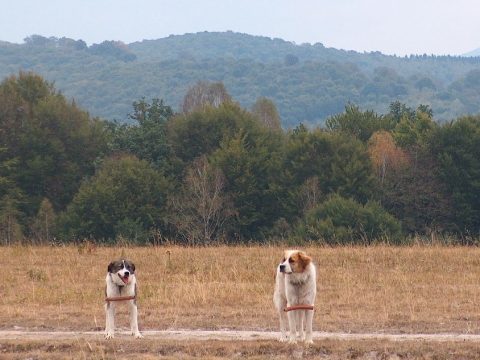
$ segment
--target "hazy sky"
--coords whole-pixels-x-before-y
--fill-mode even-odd
[[[204,31],[232,31],[280,38],[298,43],[322,42],[325,46],[360,51],[380,51],[387,54],[461,54],[480,47],[480,1],[476,0],[170,0],[0,0],[0,40],[21,43],[26,36],[34,34],[85,40],[89,44],[110,40],[121,40],[127,43],[147,39],[157,39],[173,34],[180,34]]]

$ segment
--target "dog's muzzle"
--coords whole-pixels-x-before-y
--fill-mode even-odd
[[[127,270],[122,277],[118,272],[118,275],[122,281],[126,284],[128,284],[130,274]]]

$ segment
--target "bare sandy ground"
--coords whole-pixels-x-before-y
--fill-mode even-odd
[[[213,340],[247,341],[262,340],[274,340],[279,338],[279,333],[270,331],[248,331],[226,330],[194,330],[185,329],[181,330],[150,330],[142,331],[143,336],[149,339],[190,341]],[[432,334],[402,334],[380,333],[350,333],[314,332],[313,337],[316,341],[327,340],[343,340],[347,341],[356,340],[372,340],[405,341],[448,342],[480,342],[480,334],[456,334],[452,333]],[[33,331],[10,330],[2,330],[0,333],[0,340],[54,340],[89,339],[103,339],[103,332],[95,331]],[[117,338],[131,337],[127,331],[119,331],[115,334]]]

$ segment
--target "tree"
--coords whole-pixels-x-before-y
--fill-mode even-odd
[[[409,107],[405,104],[400,102],[401,101],[395,101],[390,104],[389,109],[390,110],[387,116],[391,117],[394,124],[398,124],[401,120],[401,119],[405,117],[409,119],[413,119],[415,116],[415,111]]]
[[[0,244],[4,244],[7,245],[23,239],[23,232],[20,223],[24,215],[20,209],[20,205],[23,199],[23,195],[21,191],[16,185],[13,176],[17,170],[17,162],[15,158],[7,159],[5,161],[4,157],[7,152],[5,148],[0,148]],[[0,129],[1,134],[2,129]]]
[[[281,157],[283,138],[283,132],[273,132],[260,125],[259,121],[250,113],[244,110],[234,103],[225,103],[216,108],[208,107],[203,111],[199,111],[189,114],[184,114],[174,118],[169,124],[169,141],[177,157],[188,167],[196,158],[206,155],[214,166],[220,169],[226,178],[225,194],[231,199],[238,216],[230,222],[235,229],[229,232],[231,236],[249,238],[258,236],[275,222],[283,213],[287,192],[280,189],[281,178],[277,175],[281,168]]]
[[[286,145],[283,168],[285,172],[284,179],[289,185],[290,191],[297,191],[308,178],[317,177],[319,185],[325,195],[336,192],[345,197],[355,199],[363,204],[374,195],[375,181],[372,172],[372,165],[364,144],[354,137],[339,133],[331,133],[320,130],[309,131],[300,129],[289,134],[288,141]]]
[[[404,148],[412,147],[423,146],[429,133],[435,126],[431,113],[427,111],[416,111],[414,117],[410,117],[404,114],[392,132],[397,144]]]
[[[56,221],[56,216],[55,212],[51,203],[48,199],[44,198],[41,203],[37,214],[33,221],[30,231],[33,238],[37,241],[41,243],[47,243],[54,239],[54,232]]]
[[[322,193],[320,187],[319,180],[318,176],[314,176],[305,180],[304,184],[300,188],[299,195],[300,207],[304,213],[310,210],[319,204],[322,197]]]
[[[173,149],[174,154],[178,158],[185,164],[191,163],[195,159],[203,155],[210,155],[221,146],[221,144],[228,141],[235,136],[243,129],[256,129],[260,127],[258,122],[252,114],[246,111],[236,104],[230,102],[221,104],[218,108],[208,107],[203,110],[188,114],[182,114],[173,118],[168,124],[168,129],[167,134],[169,146]]]
[[[345,111],[346,112],[329,117],[326,121],[326,128],[331,131],[339,132],[355,136],[361,141],[366,142],[375,131],[384,130],[389,130],[394,127],[389,118],[377,114],[370,110],[362,112],[357,105],[349,104],[345,106]]]
[[[400,102],[391,103],[390,111],[388,115],[396,124],[392,134],[394,140],[399,149],[391,148],[395,152],[400,150],[398,159],[402,159],[404,153],[406,162],[398,168],[392,168],[392,176],[385,178],[382,184],[382,203],[389,212],[402,220],[404,230],[410,233],[428,234],[438,231],[448,231],[451,227],[451,216],[449,212],[451,201],[450,196],[445,192],[445,188],[438,178],[438,162],[430,150],[428,144],[433,132],[437,126],[433,119],[433,113],[428,105],[420,105],[415,111]],[[377,154],[379,149],[389,144],[384,142],[383,146],[376,144]],[[375,147],[371,147],[372,152]]]
[[[234,137],[222,143],[221,147],[212,156],[212,163],[219,167],[225,175],[227,184],[225,188],[226,194],[231,198],[237,215],[234,220],[233,236],[245,239],[264,239],[266,233],[279,218],[285,217],[289,207],[288,193],[284,187],[281,172],[283,139],[281,133],[273,132],[263,129],[254,127],[249,129],[243,129]]]
[[[451,198],[447,192],[438,175],[439,169],[439,163],[428,147],[426,142],[412,145],[408,148],[403,148],[396,145],[390,133],[378,132],[373,135],[369,142],[369,151],[380,185],[377,195],[388,212],[401,220],[404,231],[410,234],[424,234],[429,235],[434,232],[441,231],[450,231],[452,222],[451,209]]]
[[[94,44],[89,47],[88,51],[95,55],[106,56],[126,62],[134,61],[136,59],[136,55],[129,50],[128,46],[124,43],[120,41],[105,41],[100,44]]]
[[[332,194],[326,201],[318,205],[306,213],[304,221],[297,229],[297,234],[304,238],[315,241],[324,242],[331,244],[343,244],[352,243],[369,244],[377,240],[398,242],[401,230],[399,222],[382,208],[381,205],[375,202],[367,202],[364,206],[351,199],[347,199],[342,197],[337,194]]]
[[[287,54],[284,59],[284,64],[287,66],[292,66],[298,64],[299,60],[298,57],[292,54]]]
[[[438,174],[440,179],[446,186],[446,191],[454,197],[452,214],[456,225],[456,231],[466,234],[480,234],[480,116],[467,116],[446,124],[434,130],[429,140],[431,154],[436,158],[439,164]]]
[[[368,145],[368,150],[374,167],[382,185],[385,181],[385,179],[390,168],[398,169],[407,165],[408,163],[408,158],[406,153],[396,145],[390,132],[382,131],[378,131],[373,134],[370,139]]]
[[[172,108],[164,104],[163,100],[156,99],[152,99],[151,103],[146,102],[144,98],[133,103],[133,112],[128,117],[136,122],[133,124],[123,124],[111,123],[112,137],[111,152],[126,152],[136,156],[149,162],[159,169],[170,172],[171,163],[172,150],[167,141],[166,131],[167,123],[174,115]]]
[[[259,120],[264,126],[268,128],[276,131],[281,130],[281,120],[275,105],[273,101],[268,99],[264,97],[260,97],[255,103],[252,108],[252,112]]]
[[[147,162],[131,156],[113,157],[106,159],[92,178],[82,183],[78,192],[60,220],[64,240],[76,240],[86,238],[93,238],[100,241],[113,241],[119,237],[123,237],[135,242],[144,243],[149,241],[152,230],[166,231],[166,202],[169,185],[164,176],[157,171]]]
[[[33,73],[21,73],[17,76],[12,76],[4,80],[0,85],[0,129],[0,142],[5,149],[2,155],[4,161],[16,161],[17,170],[12,174],[11,179],[25,196],[25,200],[21,205],[21,210],[28,216],[34,216],[43,198],[49,198],[56,209],[64,209],[77,190],[83,177],[93,173],[95,160],[105,152],[106,148],[105,126],[97,119],[91,119],[88,113],[79,109],[74,103],[70,103],[60,94],[56,92],[52,85]]]
[[[224,193],[225,183],[225,178],[221,171],[210,164],[206,156],[201,156],[188,168],[184,182],[184,186],[179,195],[172,198],[173,216],[173,221],[180,234],[185,238],[190,245],[199,244],[207,244],[223,238],[226,234],[225,224],[234,214],[230,201]]]
[[[23,232],[21,227],[20,222],[22,215],[21,211],[19,209],[19,202],[17,198],[9,195],[4,195],[0,200],[0,240],[3,245],[10,245],[16,242],[19,242],[23,240]]]
[[[193,86],[189,88],[183,100],[182,109],[185,114],[201,110],[208,106],[215,107],[219,107],[222,103],[231,102],[231,98],[222,82],[211,83],[200,81]]]
[[[13,158],[5,159],[4,157],[7,152],[5,148],[0,148],[0,198],[6,195],[19,192],[19,190],[16,186],[15,182],[12,175],[16,172],[18,163],[17,159]]]

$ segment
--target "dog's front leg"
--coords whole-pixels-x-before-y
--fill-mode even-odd
[[[296,342],[296,321],[295,321],[297,314],[295,314],[295,311],[289,311],[288,314],[289,329],[290,333],[289,338],[289,342],[295,344]]]
[[[138,328],[138,311],[137,306],[134,299],[129,303],[130,313],[130,321],[132,336],[133,334],[135,338],[141,338],[143,337]]]
[[[288,323],[287,313],[282,309],[279,310],[280,328],[281,333],[279,341],[282,342],[288,341],[287,340],[286,329],[287,321]]]
[[[302,342],[303,341],[305,340],[304,327],[304,316],[305,310],[297,310],[297,317],[296,324],[298,332],[299,338]]]
[[[312,327],[314,311],[310,310],[306,310],[305,313],[306,330],[306,334],[305,343],[309,344],[313,344],[312,335]]]
[[[105,335],[106,339],[110,339],[114,338],[115,323],[114,319],[115,315],[115,305],[109,302],[108,301],[105,305],[106,319],[106,324]]]

